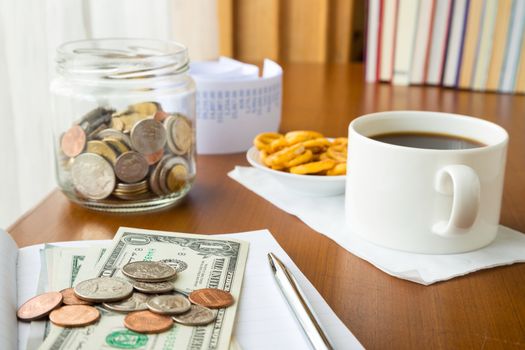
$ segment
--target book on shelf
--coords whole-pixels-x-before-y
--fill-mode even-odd
[[[400,85],[414,85],[423,84],[483,91],[512,92],[525,93],[525,0],[368,0],[368,9],[366,71],[366,81],[371,82],[380,81]]]

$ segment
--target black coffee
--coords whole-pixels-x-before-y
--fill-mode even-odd
[[[381,134],[370,137],[372,139],[386,143],[402,146],[415,148],[444,150],[451,149],[451,150],[458,149],[468,149],[482,147],[486,145],[478,141],[447,134],[416,132],[399,132],[395,133],[389,133]]]

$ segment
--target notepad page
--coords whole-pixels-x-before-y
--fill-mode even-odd
[[[271,349],[276,350],[309,349],[308,341],[285,301],[273,277],[266,254],[272,251],[286,265],[296,278],[318,317],[323,328],[334,345],[335,349],[364,349],[360,343],[339,319],[315,288],[301,272],[276,241],[268,230],[260,230],[246,233],[226,234],[216,235],[231,238],[243,239],[250,242],[250,247],[244,280],[239,305],[234,333],[235,338],[242,349]],[[25,265],[18,271],[25,278],[19,278],[19,297],[27,298],[33,296],[36,291],[40,266],[38,252],[44,245],[38,245],[20,249],[19,265]],[[62,246],[78,247],[98,245],[111,241],[79,241],[71,242],[53,243]],[[20,324],[19,333],[20,342],[25,344],[28,334],[24,324]]]
[[[0,256],[1,258],[0,273],[0,345],[3,344],[2,349],[17,349],[17,320],[16,316],[17,306],[17,298],[16,289],[17,291],[16,268],[17,254],[18,248],[12,238],[4,231],[0,229]]]

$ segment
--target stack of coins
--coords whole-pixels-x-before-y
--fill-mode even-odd
[[[176,323],[189,326],[200,326],[209,324],[215,320],[218,313],[218,309],[228,307],[234,303],[233,297],[229,292],[212,288],[198,289],[188,294],[174,291],[174,281],[178,274],[173,267],[161,262],[141,261],[129,263],[122,268],[122,272],[128,279],[109,277],[100,277],[82,281],[73,288],[68,288],[58,292],[50,292],[41,294],[29,300],[18,309],[17,315],[20,320],[27,321],[49,318],[52,323],[64,327],[80,327],[95,323],[101,316],[100,311],[94,306],[98,305],[108,310],[127,314],[124,319],[124,326],[133,331],[141,333],[160,333],[168,330]]]
[[[85,115],[61,136],[59,149],[60,157],[59,170],[68,174],[61,179],[70,179],[75,195],[88,200],[97,201],[108,199],[128,201],[156,198],[177,193],[189,186],[194,176],[193,158],[194,148],[194,132],[191,121],[181,114],[169,114],[163,111],[159,103],[152,102],[142,102],[130,106],[125,110],[118,112],[110,108],[98,107]]]

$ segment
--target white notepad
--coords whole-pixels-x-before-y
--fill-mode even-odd
[[[234,333],[241,349],[308,349],[308,342],[282,296],[273,278],[266,255],[270,251],[275,253],[295,275],[336,349],[362,349],[363,347],[335,314],[317,291],[296,266],[267,230],[226,235],[230,237],[250,241],[250,248]],[[19,322],[17,328],[16,308],[36,293],[40,264],[39,250],[43,248],[42,244],[19,249],[9,236],[0,229],[0,279],[2,283],[0,293],[0,349],[25,349],[30,324]],[[77,241],[60,243],[56,245],[78,247],[105,244],[111,241]]]

